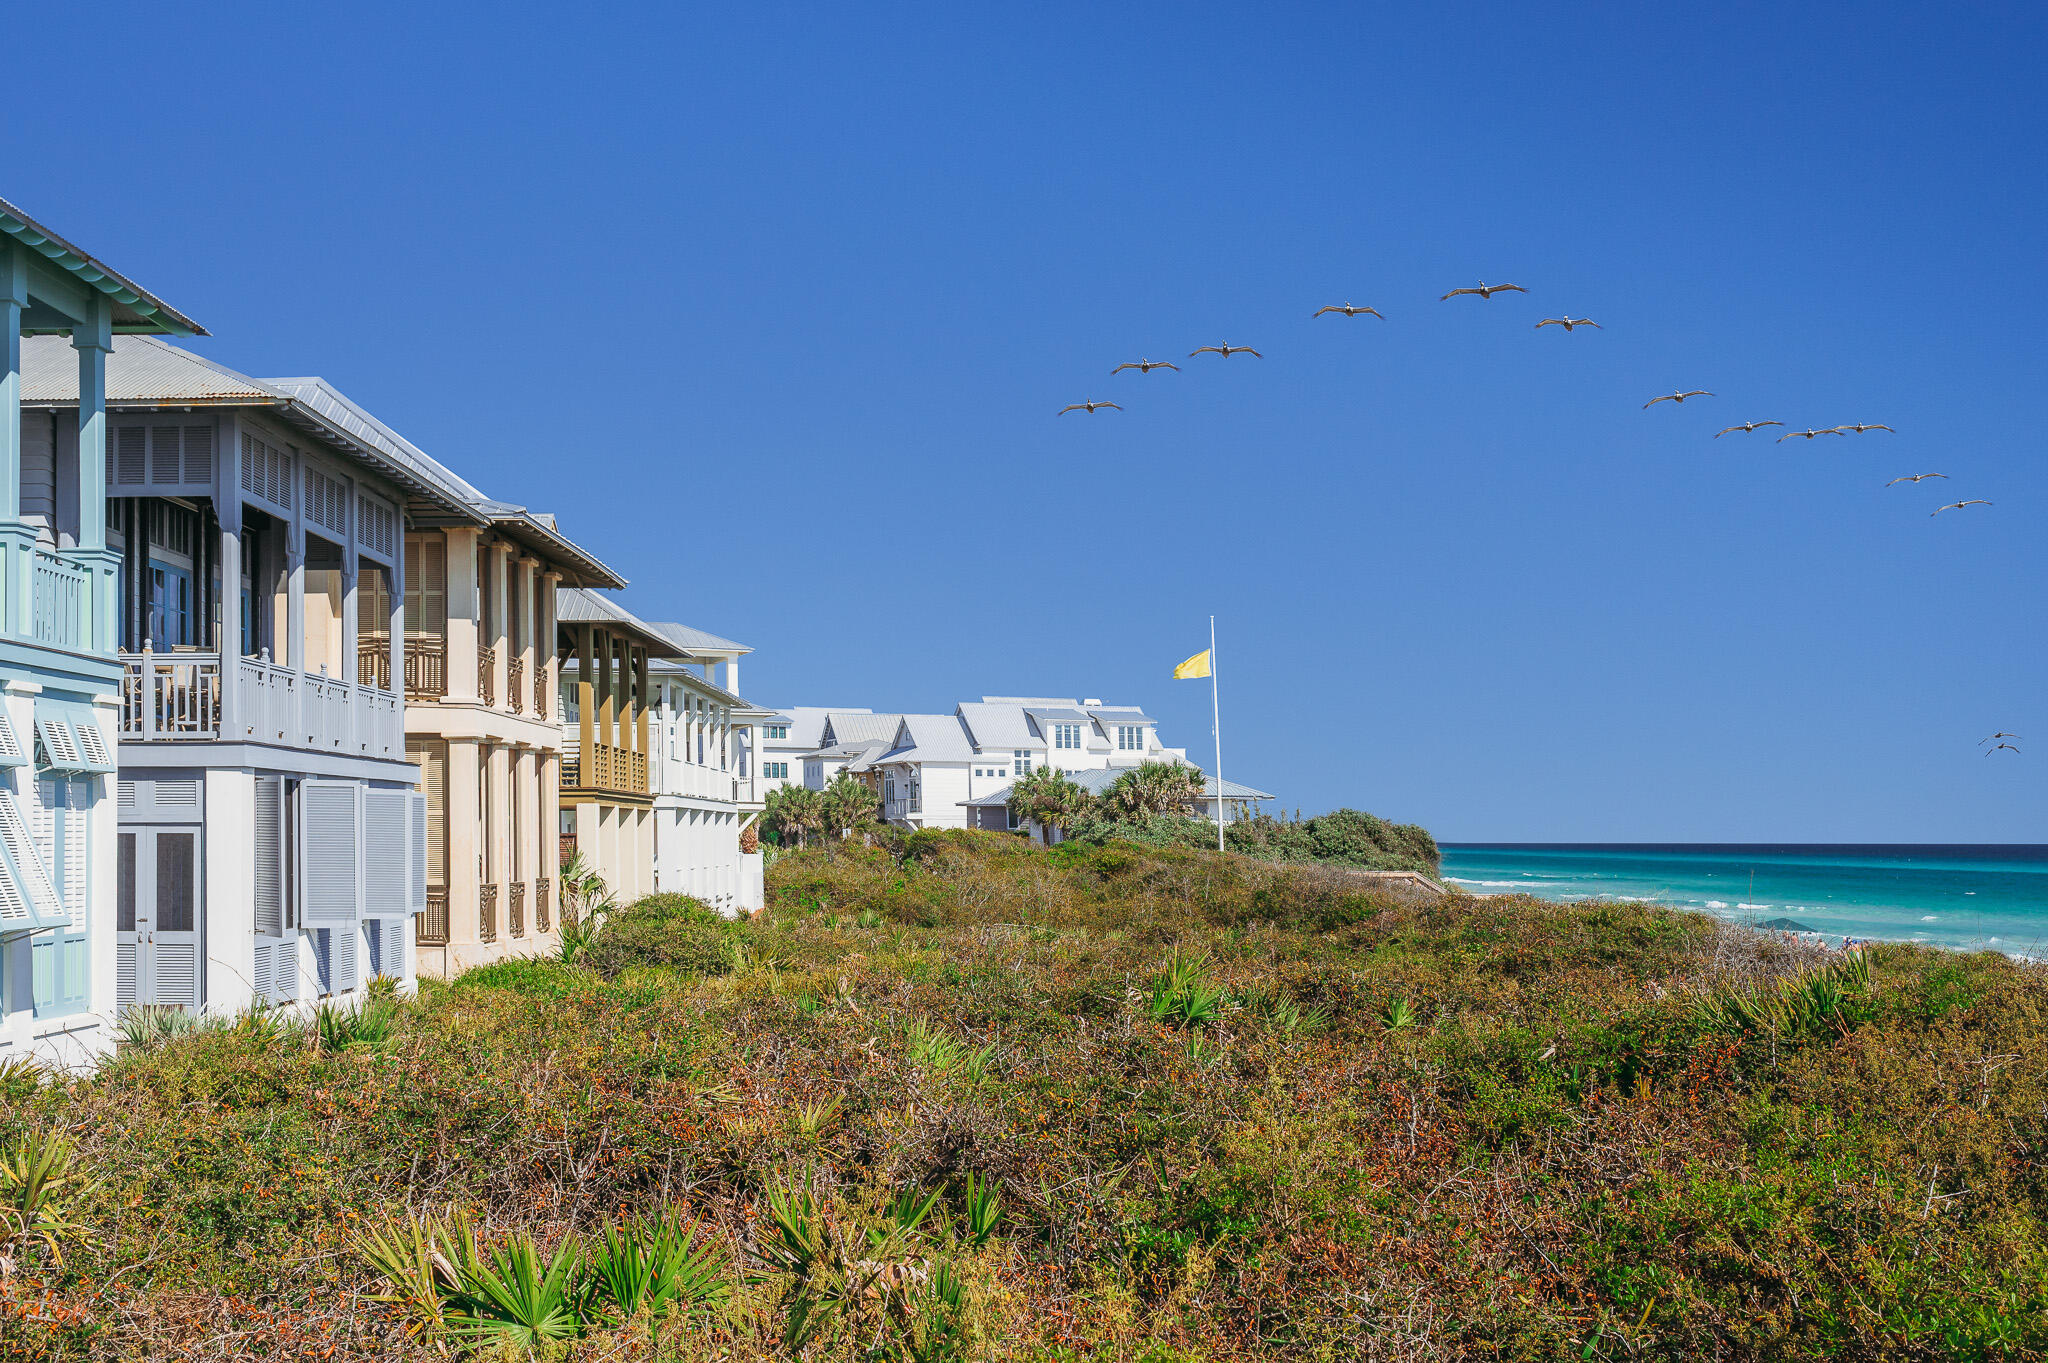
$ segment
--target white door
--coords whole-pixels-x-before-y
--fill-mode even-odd
[[[117,998],[118,1005],[161,1005],[196,1011],[200,1004],[199,864],[198,827],[128,827],[120,830],[118,855]]]

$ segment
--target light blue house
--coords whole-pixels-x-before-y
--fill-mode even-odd
[[[112,781],[123,673],[119,652],[120,555],[108,548],[106,513],[107,431],[104,377],[116,334],[205,335],[197,324],[7,202],[0,202],[0,329],[6,352],[0,367],[0,1056],[29,1055],[68,1066],[112,1049],[116,990],[119,857]],[[25,448],[21,364],[23,336],[66,337],[76,356],[77,421],[64,447]]]

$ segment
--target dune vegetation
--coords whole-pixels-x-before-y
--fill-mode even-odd
[[[187,1030],[137,1024],[132,1043],[94,1077],[57,1078],[16,1065],[0,1075],[0,1355],[11,1358],[1025,1359],[1083,1363],[1249,1359],[1934,1359],[2038,1357],[2048,1336],[2048,1100],[2042,971],[2007,959],[1881,945],[1847,958],[1650,906],[1392,896],[1344,870],[1115,843],[1047,849],[1001,834],[917,834],[888,847],[836,843],[778,857],[765,912],[728,924],[673,896],[615,911],[571,960],[507,962],[309,1026],[261,1016]]]

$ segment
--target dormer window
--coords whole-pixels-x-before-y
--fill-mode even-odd
[[[1033,758],[1030,750],[1013,750],[1014,765],[1018,776],[1021,777],[1029,775],[1033,766]]]
[[[788,735],[788,729],[786,725],[768,725],[765,732],[768,739],[775,740],[787,739]]]
[[[1120,751],[1134,751],[1141,752],[1145,750],[1145,738],[1144,727],[1140,725],[1116,725],[1117,746]]]
[[[1081,726],[1077,723],[1057,723],[1052,726],[1055,749],[1071,749],[1078,750],[1082,747]]]

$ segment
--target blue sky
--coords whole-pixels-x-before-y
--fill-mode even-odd
[[[39,15],[49,59],[17,64],[4,114],[7,195],[202,320],[210,356],[255,375],[321,373],[493,494],[547,509],[633,580],[628,604],[751,642],[744,689],[763,701],[939,710],[982,694],[1076,694],[1144,705],[1199,758],[1208,753],[1208,691],[1167,677],[1219,616],[1227,770],[1308,811],[1347,804],[1426,824],[1445,839],[2043,841],[2047,751],[1979,757],[1978,738],[2000,728],[2048,739],[2041,612],[2043,111],[2038,7],[1773,6],[1716,12],[1625,6],[614,7],[607,22],[512,6],[107,6]],[[1811,442],[1711,434],[1746,419],[1899,428]],[[1525,284],[1528,295],[1437,300],[1480,279]],[[1227,340],[1265,356],[1186,360],[1187,350]],[[1350,300],[1387,316],[1309,319],[1317,305]],[[1140,355],[1184,364],[1143,377],[1108,370]],[[1057,407],[1093,397],[1126,410],[1055,418]],[[1719,396],[1641,410],[1675,385]],[[1930,518],[1937,503],[1981,495],[1998,504]],[[1952,479],[1884,490],[1887,478],[1931,470]],[[1532,329],[1565,312],[1604,330]]]

